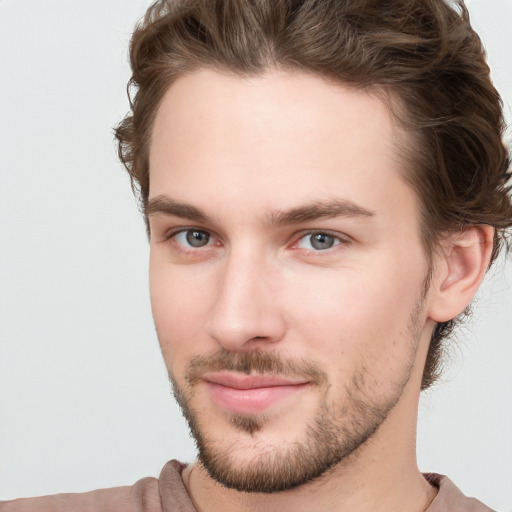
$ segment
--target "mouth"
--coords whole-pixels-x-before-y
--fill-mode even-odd
[[[213,402],[222,409],[232,413],[248,415],[262,413],[285,400],[292,398],[303,391],[309,386],[310,382],[304,379],[270,375],[248,375],[232,372],[218,372],[204,374],[202,379]]]

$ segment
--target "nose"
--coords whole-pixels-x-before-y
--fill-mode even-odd
[[[266,345],[278,342],[283,338],[286,329],[285,320],[276,296],[279,285],[278,281],[277,270],[273,269],[260,258],[252,256],[238,256],[233,254],[223,262],[223,267],[219,270],[216,299],[206,326],[207,334],[226,350],[235,351],[262,348]]]

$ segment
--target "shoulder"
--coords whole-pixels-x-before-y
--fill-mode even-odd
[[[132,486],[128,486],[103,489],[82,493],[65,493],[48,496],[29,498],[0,502],[0,512],[162,512],[159,487],[159,479],[148,477],[140,480]]]
[[[131,486],[102,489],[84,493],[70,493],[0,502],[0,512],[165,512],[171,512],[177,510],[181,512],[195,511],[184,486],[181,476],[182,470],[187,466],[175,460],[171,460],[164,466],[159,479],[151,477],[143,478]]]
[[[439,489],[438,493],[431,504],[425,512],[493,512],[491,509],[475,498],[466,497],[454,483],[446,476],[433,473],[429,473],[424,475],[428,482]]]

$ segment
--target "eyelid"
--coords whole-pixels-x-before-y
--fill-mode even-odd
[[[190,225],[192,226],[184,226],[174,227],[169,229],[165,231],[164,235],[165,239],[169,240],[169,239],[173,238],[177,234],[189,231],[197,231],[206,233],[211,236],[215,237],[210,230],[196,226]]]

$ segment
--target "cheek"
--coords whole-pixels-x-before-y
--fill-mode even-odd
[[[195,279],[186,273],[174,271],[170,266],[160,265],[153,259],[150,265],[150,294],[153,317],[159,341],[167,367],[171,370],[171,363],[174,367],[181,360],[189,357],[197,352],[204,338],[204,328],[209,312],[209,288],[207,280]]]
[[[342,366],[341,371],[347,370],[358,361],[366,360],[395,366],[400,354],[410,354],[412,338],[410,331],[411,318],[416,309],[421,293],[423,281],[417,270],[413,273],[399,270],[398,266],[382,265],[379,270],[375,266],[371,271],[359,269],[352,269],[337,273],[319,275],[313,280],[303,277],[295,282],[292,288],[293,292],[288,295],[290,319],[290,323],[295,331],[300,334],[304,350],[311,349],[307,344],[315,343],[318,356],[323,358],[323,363],[328,365],[337,360]],[[418,279],[405,279],[404,276],[418,274]]]

